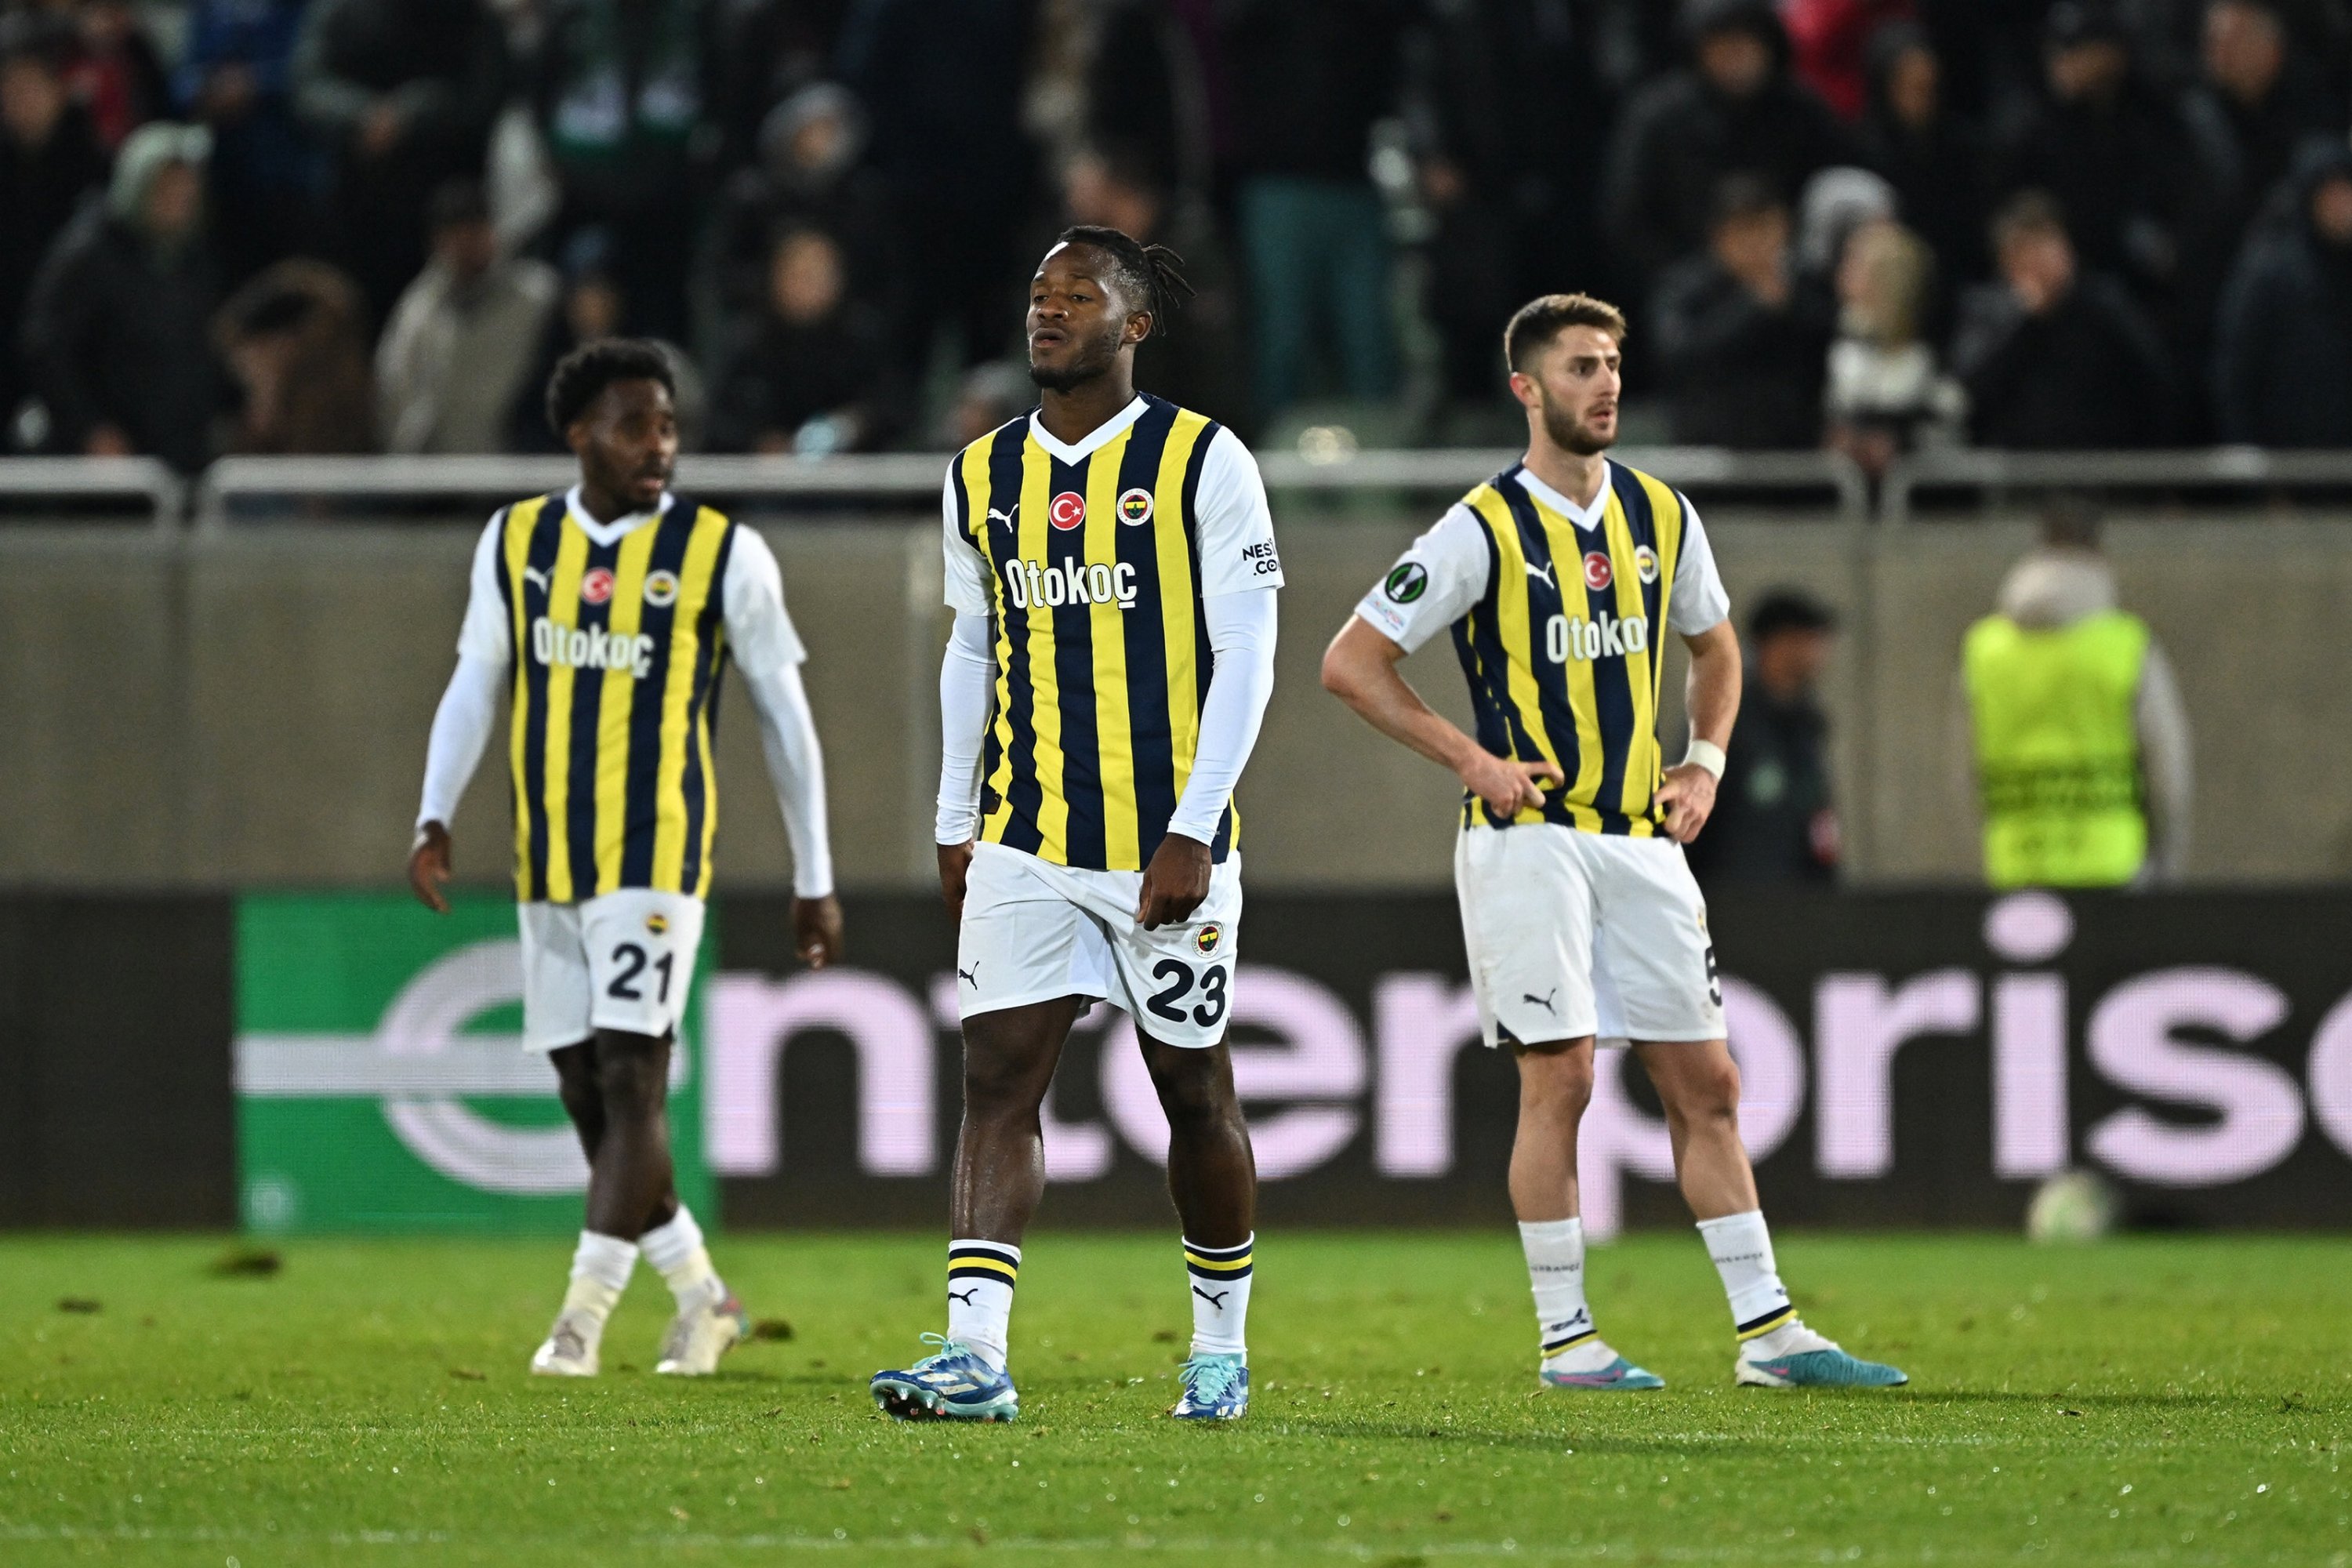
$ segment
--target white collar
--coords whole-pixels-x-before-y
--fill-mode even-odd
[[[1029,421],[1031,435],[1051,455],[1066,463],[1074,464],[1084,460],[1133,425],[1146,408],[1146,400],[1139,393],[1129,405],[1075,444],[1065,444],[1047,432],[1042,423],[1042,410],[1033,411]]]
[[[1522,466],[1517,475],[1519,481],[1534,498],[1551,510],[1567,518],[1580,529],[1590,531],[1601,525],[1613,484],[1612,465],[1604,458],[1603,481],[1590,506],[1580,508]]]
[[[576,484],[566,492],[566,508],[570,519],[599,547],[608,547],[642,526],[667,514],[674,501],[674,496],[666,488],[655,510],[632,512],[608,522],[600,522],[588,514],[582,503],[582,487]]]

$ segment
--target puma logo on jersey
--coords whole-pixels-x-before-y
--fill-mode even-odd
[[[987,510],[987,521],[993,522],[1001,521],[1009,527],[1015,523],[1015,514],[1013,510],[992,508]]]
[[[1122,609],[1131,608],[1137,601],[1136,568],[1129,563],[1108,563],[1066,560],[1048,564],[1031,560],[1007,563],[1003,571],[1009,602],[1014,609],[1056,607],[1066,605],[1116,605]]]
[[[1526,572],[1528,576],[1543,582],[1549,587],[1557,588],[1554,573],[1556,568],[1550,564],[1539,567],[1531,562],[1524,563]]]
[[[550,581],[547,574],[537,569],[527,567],[523,569],[522,574],[526,581],[536,584],[543,592],[550,591]]]
[[[1605,611],[1591,621],[1582,616],[1552,616],[1546,626],[1547,654],[1552,662],[1563,664],[1572,659],[1589,661],[1647,651],[1649,625],[1645,616],[1621,619]]]
[[[656,645],[653,637],[646,635],[614,635],[603,627],[578,628],[560,626],[542,616],[531,624],[532,656],[542,665],[577,669],[626,670],[640,680],[650,675]]]

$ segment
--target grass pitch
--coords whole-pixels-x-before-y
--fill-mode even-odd
[[[221,1240],[0,1238],[0,1563],[104,1560],[197,1564],[736,1563],[806,1550],[835,1563],[1082,1562],[1118,1551],[1148,1561],[1788,1563],[2351,1563],[2352,1258],[2340,1239],[2137,1239],[2067,1251],[1986,1237],[1782,1237],[1782,1267],[1809,1318],[1857,1351],[1906,1365],[1908,1390],[1791,1394],[1732,1388],[1726,1310],[1700,1247],[1688,1234],[1633,1239],[1593,1251],[1591,1289],[1602,1331],[1671,1384],[1663,1394],[1567,1395],[1534,1390],[1532,1311],[1510,1234],[1272,1234],[1261,1239],[1252,1328],[1255,1407],[1238,1426],[1181,1429],[1163,1417],[1189,1322],[1174,1235],[1038,1235],[1027,1249],[1013,1334],[1024,1417],[1009,1427],[890,1424],[867,1401],[866,1374],[919,1354],[916,1333],[939,1326],[942,1245],[932,1236],[725,1238],[717,1255],[754,1314],[788,1317],[793,1337],[740,1350],[719,1379],[683,1384],[647,1373],[667,1299],[642,1271],[605,1342],[606,1375],[592,1384],[530,1379],[523,1367],[559,1297],[569,1250],[562,1242],[291,1242],[275,1278],[215,1275]]]

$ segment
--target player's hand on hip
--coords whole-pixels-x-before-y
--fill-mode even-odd
[[[1548,761],[1525,762],[1499,757],[1480,749],[1457,770],[1462,782],[1496,816],[1508,817],[1526,808],[1541,806],[1541,781],[1562,784],[1566,775],[1557,763]]]
[[[1208,896],[1213,870],[1211,847],[1200,841],[1172,832],[1165,835],[1143,875],[1136,919],[1145,931],[1186,921]]]
[[[942,897],[953,917],[960,921],[965,899],[968,874],[974,852],[973,843],[967,841],[960,844],[937,846],[938,863]]]
[[[1687,763],[1666,769],[1664,781],[1654,796],[1654,804],[1664,811],[1664,826],[1667,836],[1677,843],[1687,844],[1696,838],[1710,816],[1717,794],[1717,777],[1705,767]]]
[[[840,959],[844,946],[844,916],[837,898],[830,894],[816,898],[795,898],[793,909],[795,952],[800,960],[817,971]]]
[[[438,821],[428,821],[418,828],[409,858],[408,872],[411,887],[421,902],[437,913],[447,914],[449,906],[442,889],[450,882],[453,873],[452,840],[446,826]]]

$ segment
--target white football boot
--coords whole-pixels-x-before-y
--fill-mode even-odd
[[[733,1295],[677,1312],[664,1337],[655,1372],[661,1375],[700,1376],[712,1374],[725,1352],[750,1336],[750,1323],[739,1300]]]
[[[533,1355],[530,1371],[538,1375],[578,1377],[593,1377],[598,1374],[602,1325],[583,1313],[566,1312],[558,1316],[547,1339]]]

